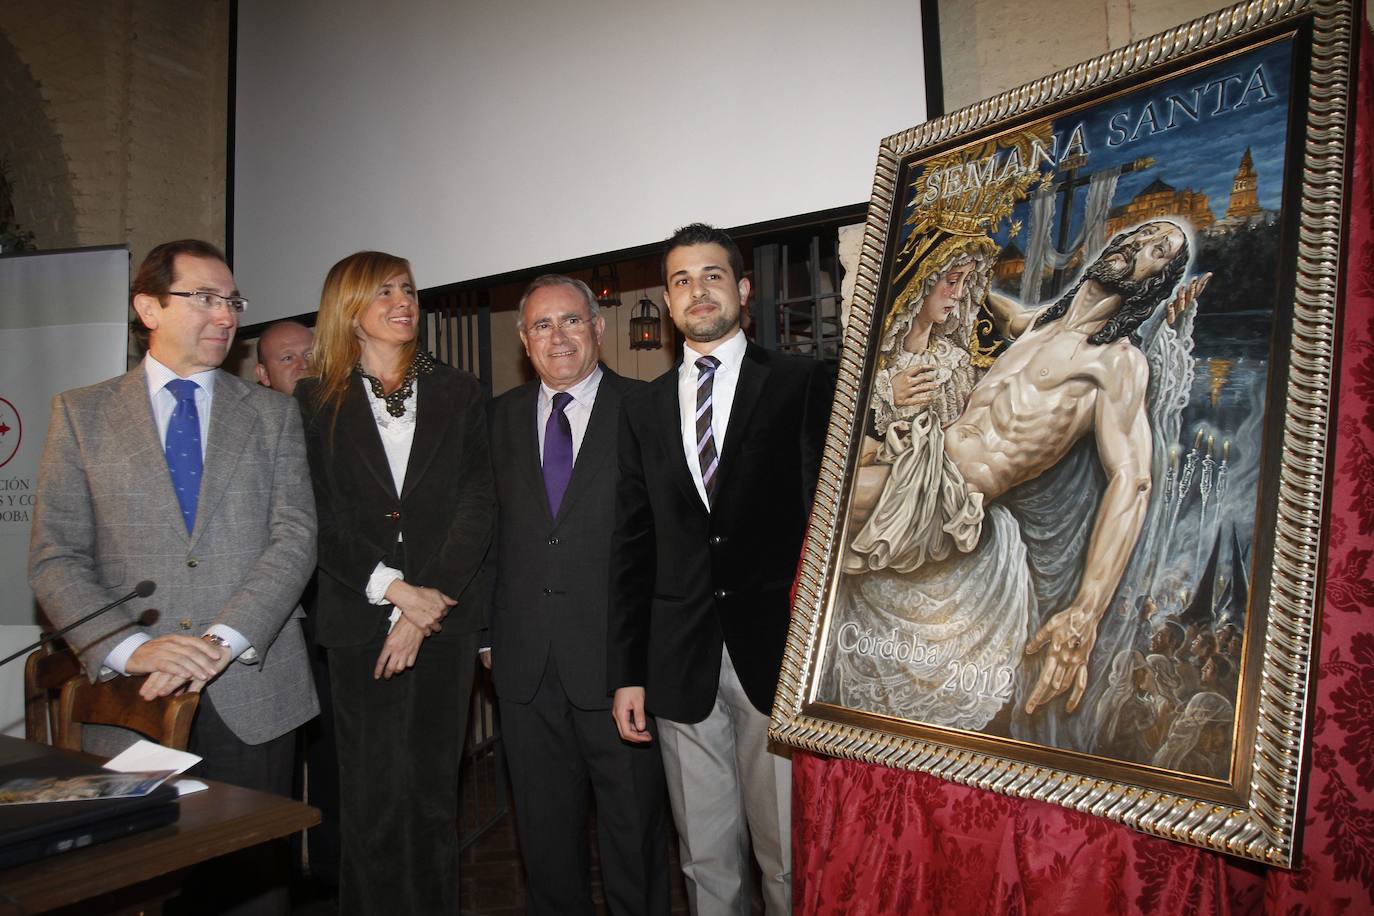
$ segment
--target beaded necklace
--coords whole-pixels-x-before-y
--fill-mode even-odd
[[[390,394],[386,394],[382,382],[365,371],[360,363],[355,366],[355,370],[366,380],[374,396],[385,402],[387,412],[393,417],[403,417],[406,411],[405,401],[413,394],[415,380],[419,374],[431,374],[437,366],[432,356],[422,350],[417,350],[406,373],[402,384]]]

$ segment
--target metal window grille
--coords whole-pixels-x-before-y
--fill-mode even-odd
[[[843,333],[840,318],[842,268],[838,256],[838,238],[832,233],[754,245],[753,262],[755,340],[765,348],[800,354],[831,363],[838,362]]]
[[[459,835],[460,851],[466,850],[503,819],[508,809],[505,765],[502,752],[499,722],[496,715],[495,698],[490,672],[479,664],[471,700],[469,733],[466,737],[459,783]]]
[[[434,355],[440,362],[472,372],[482,382],[487,394],[491,395],[492,356],[489,295],[485,289],[450,291],[421,291],[420,346]]]

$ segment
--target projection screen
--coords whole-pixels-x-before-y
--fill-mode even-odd
[[[237,6],[232,251],[239,286],[254,303],[246,324],[313,311],[328,265],[356,249],[379,248],[411,258],[422,287],[444,284],[654,243],[685,222],[700,220],[731,228],[867,201],[879,140],[926,118],[919,0],[861,0],[849,4],[808,0],[699,0],[691,4],[644,0],[477,2],[334,0],[241,0]]]

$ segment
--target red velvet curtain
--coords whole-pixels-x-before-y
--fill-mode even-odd
[[[1346,284],[1327,566],[1307,782],[1301,867],[1295,871],[1273,869],[1145,835],[1114,823],[1044,803],[1023,801],[918,774],[798,752],[793,755],[794,911],[805,914],[1012,913],[1266,913],[1283,914],[1367,913],[1374,911],[1374,580],[1374,215],[1374,50],[1367,26],[1361,54],[1349,241],[1345,254]]]

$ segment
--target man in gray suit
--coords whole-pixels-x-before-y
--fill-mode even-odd
[[[157,583],[154,596],[125,605],[73,630],[67,638],[92,680],[118,675],[149,675],[141,690],[146,699],[204,687],[189,746],[205,760],[196,771],[205,777],[289,795],[294,729],[318,711],[299,623],[298,597],[315,564],[315,514],[299,414],[291,399],[219,371],[245,305],[223,256],[209,243],[187,240],[160,245],[149,254],[132,284],[132,303],[148,339],[148,357],[126,375],[56,397],[41,466],[30,552],[30,584],[51,623],[62,626],[126,593],[141,579]],[[129,731],[89,729],[88,749],[110,754],[133,740]],[[151,607],[157,619],[145,627],[137,621]]]
[[[593,913],[586,835],[588,794],[595,794],[600,859],[607,910],[613,914],[667,914],[670,908],[664,828],[664,777],[657,745],[637,746],[622,742],[608,713],[606,657],[608,563],[618,471],[617,438],[621,398],[641,383],[623,378],[597,362],[604,326],[591,290],[581,281],[549,274],[533,281],[520,301],[520,336],[539,378],[496,399],[490,412],[498,505],[497,585],[491,613],[492,668],[511,778],[530,913]]]

